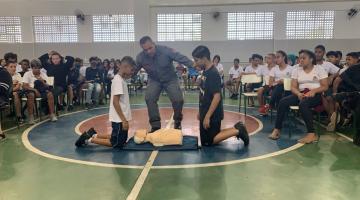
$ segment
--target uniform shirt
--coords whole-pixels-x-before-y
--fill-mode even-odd
[[[119,99],[121,109],[127,121],[131,120],[132,119],[130,107],[129,97],[127,83],[118,73],[117,75],[115,75],[112,81],[111,91],[111,95],[109,113],[109,119],[111,122],[115,122],[119,123],[122,122],[122,121],[115,109],[113,102],[114,95],[120,95],[120,101]]]
[[[13,82],[16,81],[20,83],[22,82],[22,78],[19,72],[18,74],[17,71],[12,77]]]
[[[148,74],[149,78],[156,81],[162,82],[166,82],[177,79],[177,76],[175,68],[173,65],[173,60],[188,67],[192,67],[193,62],[185,56],[166,46],[155,45],[156,51],[154,57],[149,56],[143,51],[137,55],[136,59],[137,67],[135,71],[135,75],[142,68],[144,68]]]
[[[275,68],[277,65],[276,65],[270,69],[269,68],[267,64],[263,65],[258,66],[261,68],[258,70],[258,71],[257,75],[260,76],[268,76],[266,77],[270,76],[270,73],[271,69]]]
[[[217,70],[213,65],[210,69],[204,71],[201,77],[200,78],[200,82],[199,89],[200,87],[199,102],[199,108],[200,120],[204,119],[209,109],[213,99],[214,95],[214,94],[219,93],[221,97],[221,78]],[[224,117],[224,115],[222,97],[221,98],[221,99],[213,114],[210,119],[212,121],[221,121]]]
[[[84,66],[80,67],[80,68],[79,72],[81,76],[86,77],[86,69],[89,67],[87,66]]]
[[[256,73],[258,75],[260,71],[261,67],[261,65],[258,65],[257,68],[255,68],[251,65],[247,66],[245,69],[245,73]]]
[[[325,70],[327,73],[333,75],[339,72],[340,68],[339,68],[330,62],[324,61],[323,62],[321,65]]]
[[[224,70],[223,72],[224,68],[223,65],[221,63],[218,63],[217,67],[216,65],[216,68],[218,71],[221,77],[222,75],[223,77]]]
[[[306,89],[306,88],[311,90],[316,88],[320,87],[320,80],[321,80],[328,77],[328,75],[324,68],[323,67],[319,65],[315,65],[312,71],[308,73],[306,73],[302,67],[297,67],[293,70],[291,78],[297,80],[299,86],[299,90],[302,91]]]
[[[285,69],[281,70],[280,71],[280,67],[278,66],[273,67],[270,71],[269,75],[270,77],[274,77],[274,80],[276,81],[283,80],[285,78],[290,78],[293,70],[295,68],[289,65],[287,65]],[[276,85],[275,83],[273,84]]]
[[[34,83],[37,79],[38,80],[35,76],[32,71],[29,71],[25,73],[22,79],[22,82],[25,83],[30,84],[28,85],[32,88],[34,88]],[[49,79],[48,78],[48,77],[45,73],[41,72],[40,73],[40,77],[45,80]]]
[[[243,70],[241,66],[240,66],[236,69],[235,69],[234,65],[233,67],[231,67],[229,71],[229,75],[232,75],[232,78],[235,79],[240,77],[240,76],[243,72]]]

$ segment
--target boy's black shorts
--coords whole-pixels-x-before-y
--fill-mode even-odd
[[[110,140],[112,147],[116,148],[114,147],[122,148],[126,142],[128,137],[128,130],[124,131],[122,127],[122,123],[116,122],[111,122],[112,124],[112,132]]]
[[[210,119],[210,128],[209,128],[206,130],[203,126],[203,122],[204,121],[200,120],[200,134],[201,144],[204,146],[209,146],[213,144],[213,140],[218,133],[220,133],[221,129],[221,121],[211,121]]]

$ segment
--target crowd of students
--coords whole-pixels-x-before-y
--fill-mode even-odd
[[[0,60],[0,68],[2,73],[10,74],[12,81],[7,85],[5,76],[2,76],[1,85],[3,90],[0,96],[1,107],[3,108],[9,105],[8,98],[14,104],[16,119],[19,124],[24,123],[26,118],[28,124],[35,124],[34,111],[38,100],[44,113],[49,115],[50,121],[57,122],[56,110],[62,111],[66,108],[69,112],[74,109],[74,106],[79,105],[82,98],[85,99],[85,105],[88,110],[100,104],[104,104],[104,100],[110,97],[111,87],[111,82],[117,72],[121,62],[119,59],[106,59],[103,61],[97,57],[91,57],[89,60],[90,65],[86,67],[82,59],[69,56],[63,56],[56,51],[52,51],[32,60],[24,59],[18,62],[17,54],[10,52],[5,54],[3,59]],[[0,129],[0,139],[4,139],[5,136]],[[23,106],[22,100],[26,102]]]
[[[358,78],[360,74],[360,52],[351,52],[346,54],[346,61],[342,64],[342,54],[339,50],[326,52],[324,45],[317,45],[313,51],[307,50],[301,50],[298,55],[288,55],[282,50],[267,54],[264,61],[263,56],[254,53],[249,60],[250,64],[245,67],[240,66],[240,59],[234,58],[234,64],[229,71],[229,77],[225,81],[224,68],[220,61],[220,55],[213,56],[212,63],[221,77],[221,85],[228,89],[231,99],[238,99],[242,78],[247,75],[255,75],[263,77],[263,82],[248,84],[244,85],[244,90],[248,92],[256,91],[259,108],[258,110],[261,115],[267,115],[270,109],[277,111],[275,127],[268,138],[276,140],[280,137],[283,122],[290,106],[298,105],[300,113],[306,125],[308,135],[299,141],[303,143],[311,143],[317,140],[313,124],[312,109],[321,105],[328,114],[328,131],[333,131],[340,118],[343,126],[352,120],[351,107],[347,106],[348,98],[336,98],[336,94],[343,92],[353,92],[360,91],[360,82]],[[84,65],[83,59],[63,56],[57,52],[52,51],[30,61],[25,58],[18,63],[16,53],[6,53],[0,62],[2,66],[1,70],[6,69],[12,78],[12,84],[8,85],[2,80],[1,86],[5,89],[12,88],[10,96],[13,100],[17,122],[24,123],[24,107],[27,111],[28,124],[35,124],[34,113],[35,99],[40,99],[45,112],[50,115],[50,121],[57,121],[56,109],[63,110],[66,106],[69,111],[73,110],[75,105],[80,104],[80,99],[85,98],[85,108],[89,109],[104,103],[103,100],[111,96],[111,83],[121,65],[121,60],[107,59],[103,61],[97,57],[90,57],[88,66]],[[197,84],[198,77],[203,75],[203,69],[189,68],[179,65],[175,68],[179,71],[178,77],[184,80],[185,89],[189,88],[189,80],[201,88],[201,80]],[[136,79],[142,84],[147,82],[146,73],[140,71]],[[291,80],[291,90],[285,90],[284,85],[285,79]],[[22,106],[21,99],[26,96],[26,105]],[[249,98],[250,106],[255,106],[254,99]],[[341,117],[336,117],[336,111],[340,110]],[[65,94],[67,94],[67,103],[65,103]],[[5,138],[2,132],[0,137]]]
[[[334,131],[336,126],[341,120],[341,125],[346,125],[352,120],[352,108],[345,106],[349,100],[345,98],[341,99],[336,98],[336,94],[343,92],[355,92],[360,91],[360,80],[356,77],[360,77],[360,52],[350,52],[346,54],[345,63],[342,63],[342,51],[330,51],[326,53],[324,45],[319,45],[314,48],[314,51],[306,50],[301,50],[298,56],[288,55],[284,51],[280,50],[275,53],[270,53],[265,56],[265,64],[262,56],[258,54],[253,54],[250,59],[250,64],[246,67],[239,66],[239,59],[234,59],[234,64],[229,71],[229,79],[225,82],[225,86],[231,94],[230,99],[238,99],[239,90],[239,86],[244,75],[255,74],[262,77],[263,82],[259,83],[244,84],[244,90],[248,92],[256,91],[259,107],[258,111],[260,115],[267,115],[270,109],[277,110],[277,115],[275,127],[269,138],[277,140],[280,136],[283,121],[290,106],[299,106],[299,111],[306,125],[308,135],[300,141],[307,144],[316,141],[317,139],[313,125],[312,109],[319,106],[326,111],[328,118],[328,122],[327,131]],[[284,82],[285,78],[291,80],[291,89],[288,91],[284,90]],[[249,106],[254,108],[254,102],[252,98],[249,98]],[[336,114],[336,110],[340,110],[340,118]],[[269,99],[266,104],[265,97]]]

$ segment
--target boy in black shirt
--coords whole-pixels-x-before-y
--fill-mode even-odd
[[[204,71],[200,79],[199,111],[198,116],[200,123],[200,137],[202,145],[208,146],[216,144],[229,138],[235,136],[239,139],[243,140],[245,146],[249,145],[249,137],[247,131],[242,122],[239,122],[232,128],[221,130],[221,120],[223,120],[224,116],[223,106],[221,94],[221,78],[217,70],[214,66],[210,59],[210,52],[208,48],[204,46],[198,46],[192,53],[195,63],[196,69],[200,68]]]

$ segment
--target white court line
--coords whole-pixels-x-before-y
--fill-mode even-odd
[[[156,149],[154,152],[153,150],[148,160],[136,182],[130,193],[126,199],[127,200],[136,200],[145,181],[147,177],[155,159],[158,154],[158,152]]]
[[[147,177],[149,173],[158,154],[158,150],[155,150],[154,152],[153,150],[143,170],[140,175],[131,191],[128,196],[126,200],[136,200],[140,192],[141,188],[142,188]],[[170,129],[174,121],[173,119],[174,113],[173,113],[167,124],[165,129]]]

